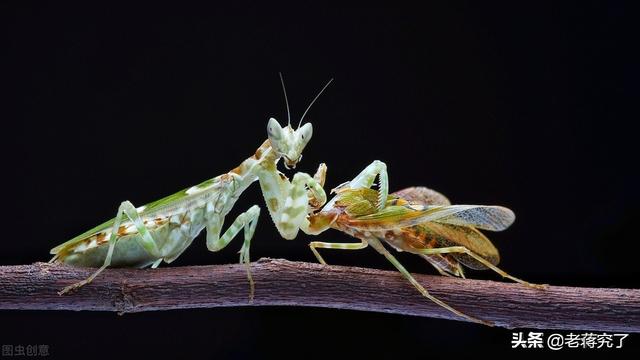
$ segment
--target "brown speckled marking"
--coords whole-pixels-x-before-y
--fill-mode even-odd
[[[243,175],[241,174],[245,171],[242,170],[242,166],[240,166],[242,165],[238,166],[231,170],[230,173],[234,173],[239,175]]]
[[[189,212],[184,212],[180,221],[182,226],[183,225],[186,224],[190,222],[189,219],[188,214],[189,216]]]
[[[279,209],[279,205],[278,200],[277,198],[272,198],[266,201],[270,202],[269,203],[269,206],[270,208],[275,210]]]
[[[229,183],[233,180],[232,176],[228,173],[227,173],[220,175],[220,182],[223,183]]]
[[[261,160],[265,152],[271,145],[270,141],[266,140],[255,152],[248,160],[251,160],[250,163],[254,163],[256,161]],[[229,173],[233,173],[241,176],[245,174],[249,165],[246,160],[229,172]]]
[[[262,157],[263,151],[262,147],[259,147],[256,151],[254,155],[252,156],[256,159],[260,159]]]
[[[102,244],[108,242],[107,232],[101,232],[97,234],[96,233],[97,241],[97,245],[101,245]]]

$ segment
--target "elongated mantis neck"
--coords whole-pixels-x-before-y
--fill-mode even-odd
[[[255,173],[256,165],[260,163],[267,163],[275,165],[279,159],[279,155],[272,149],[270,140],[266,139],[260,146],[253,155],[245,160],[238,166],[229,172],[234,173],[244,178],[250,178],[249,181],[254,181],[257,175]]]

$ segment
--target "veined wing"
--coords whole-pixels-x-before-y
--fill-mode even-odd
[[[88,238],[96,234],[111,228],[113,226],[115,219],[111,219],[103,223],[65,242],[57,246],[50,250],[50,254],[57,254],[66,248],[75,245]]]
[[[151,214],[161,209],[180,202],[185,201],[190,198],[194,198],[208,190],[220,186],[223,181],[221,180],[222,176],[219,176],[205,181],[197,185],[182,190],[178,192],[155,201],[138,208],[140,215],[146,215]],[[230,181],[234,181],[229,176]]]
[[[474,206],[474,207],[440,219],[433,219],[433,221],[463,226],[473,226],[481,229],[499,231],[505,229],[513,223],[515,219],[515,214],[508,208],[497,206]],[[392,195],[402,198],[412,203],[427,205],[451,205],[448,199],[443,195],[431,189],[424,187],[411,187],[393,193]],[[469,205],[460,205],[464,207]]]
[[[350,216],[342,221],[346,226],[357,229],[373,231],[374,230],[387,230],[398,229],[417,225],[425,221],[431,217],[438,217],[439,209],[435,208],[431,209],[420,205],[390,205],[381,210],[371,214],[358,216]]]
[[[458,205],[450,207],[459,207],[459,211],[456,211],[450,215],[441,218],[430,220],[435,222],[461,226],[469,226],[481,229],[495,231],[502,231],[509,227],[515,220],[515,213],[506,207],[498,206],[466,205]]]
[[[429,206],[409,204],[401,206],[388,206],[384,209],[375,213],[354,218],[347,221],[348,226],[360,229],[368,229],[372,228],[387,229],[401,228],[416,225],[427,222],[436,222],[462,226],[469,226],[487,230],[499,231],[505,229],[512,224],[515,219],[515,214],[507,208],[499,206],[469,205]]]
[[[416,230],[424,236],[426,240],[426,244],[440,248],[455,246],[462,246],[479,255],[493,264],[497,265],[500,259],[498,250],[487,237],[473,227],[434,222],[428,222],[419,225]],[[464,265],[470,268],[478,270],[483,270],[487,267],[467,254],[452,253],[451,256]]]

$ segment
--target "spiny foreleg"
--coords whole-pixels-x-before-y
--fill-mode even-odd
[[[341,188],[347,186],[352,189],[365,188],[371,188],[377,176],[379,179],[379,187],[378,191],[379,193],[377,205],[377,210],[382,210],[385,206],[388,197],[389,185],[388,180],[387,167],[385,163],[376,159],[350,182],[342,185]]]
[[[389,188],[386,164],[380,160],[375,160],[364,169],[352,180],[344,183],[333,189],[332,192],[339,192],[346,189],[371,188],[376,178],[379,177],[379,193],[376,206],[379,211],[385,208]],[[337,218],[338,212],[322,210],[311,214],[305,220],[302,225],[302,229],[306,234],[317,235],[329,229]],[[319,168],[315,178],[322,179],[322,184],[324,184],[324,177],[326,174],[326,167],[322,163],[320,168]],[[311,199],[309,202],[312,205]],[[317,208],[311,207],[315,210]]]
[[[290,182],[283,174],[266,169],[259,174],[260,185],[270,214],[281,236],[286,239],[294,239],[301,228],[304,230],[308,225],[307,214],[316,206],[320,207],[326,203],[326,194],[321,185],[326,168],[323,163],[319,168],[315,178],[306,173],[296,173]]]
[[[327,202],[326,194],[323,190],[319,192],[317,188],[309,188],[307,192],[308,196],[309,210],[314,211],[318,210]],[[313,177],[320,189],[324,188],[325,181],[326,179],[327,167],[325,163],[321,163]]]

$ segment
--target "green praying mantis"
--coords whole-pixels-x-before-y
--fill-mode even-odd
[[[352,180],[333,190],[336,194],[328,203],[324,188],[327,166],[321,163],[314,176],[298,171],[290,180],[276,168],[281,158],[286,168],[295,168],[312,135],[312,123],[301,124],[306,114],[331,81],[322,88],[302,115],[297,128],[293,129],[284,81],[280,74],[288,115],[288,124],[284,128],[272,117],[267,124],[268,137],[253,155],[229,172],[146,205],[136,207],[129,201],[122,202],[114,218],[83,233],[51,250],[53,262],[98,269],[87,278],[60,290],[61,295],[89,283],[107,267],[157,267],[163,261],[171,264],[205,227],[207,248],[214,252],[225,248],[240,231],[244,230],[244,241],[240,251],[240,262],[246,266],[251,300],[255,289],[250,268],[249,250],[261,208],[256,204],[236,217],[226,231],[222,232],[223,222],[242,192],[258,180],[270,215],[280,235],[286,239],[294,239],[300,230],[309,235],[319,235],[331,227],[360,239],[360,243],[343,243],[311,242],[310,247],[319,262],[325,264],[317,248],[361,250],[370,245],[389,260],[426,298],[468,320],[485,324],[489,323],[464,314],[428,293],[381,243],[386,242],[394,248],[420,255],[432,264],[443,275],[464,277],[461,264],[476,269],[491,269],[508,278],[526,285],[538,288],[543,286],[531,284],[511,276],[495,266],[499,259],[497,250],[478,229],[499,231],[507,228],[516,218],[511,210],[497,206],[467,205],[451,205],[444,196],[432,190],[417,187],[390,194],[386,164],[375,160]],[[379,181],[377,190],[372,189],[376,177]]]
[[[286,239],[294,239],[300,229],[307,232],[307,210],[310,203],[320,206],[326,202],[326,194],[318,179],[323,178],[327,167],[322,163],[313,177],[303,172],[296,173],[291,181],[277,170],[277,163],[283,158],[285,167],[294,168],[302,158],[302,153],[312,136],[313,130],[311,123],[302,124],[304,117],[314,103],[331,82],[327,83],[312,101],[301,117],[297,128],[293,130],[284,82],[280,74],[288,113],[288,126],[282,127],[275,118],[270,118],[267,125],[268,139],[264,141],[254,154],[229,172],[213,178],[146,205],[136,207],[129,201],[122,202],[117,211],[116,217],[87,231],[49,251],[55,256],[49,261],[85,267],[98,267],[88,278],[63,288],[59,293],[63,294],[88,284],[108,266],[144,268],[150,266],[155,269],[162,261],[170,263],[180,256],[202,230],[206,228],[206,246],[212,252],[222,250],[240,231],[244,229],[244,241],[240,251],[240,262],[246,265],[252,299],[254,291],[254,283],[251,275],[249,254],[250,246],[260,212],[259,206],[254,205],[236,217],[227,230],[221,233],[224,220],[241,194],[255,181],[259,181],[269,213],[281,236]]]

